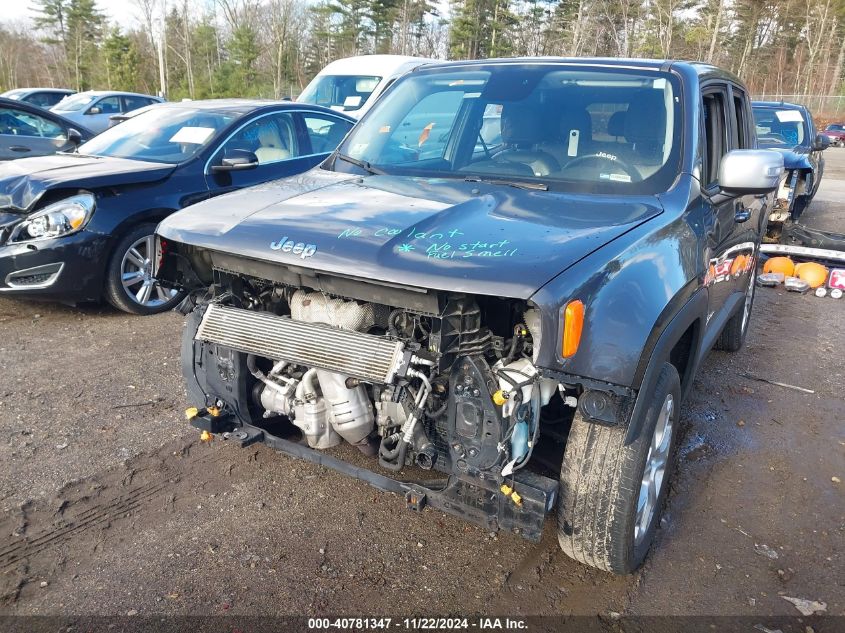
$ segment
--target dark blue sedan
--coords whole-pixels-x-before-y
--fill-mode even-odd
[[[344,137],[355,121],[344,114],[312,105],[251,100],[213,100],[158,105],[110,129],[79,147],[78,152],[12,161],[0,166],[0,293],[74,303],[104,299],[124,311],[146,315],[172,309],[181,296],[158,285],[152,275],[155,252],[153,235],[158,221],[193,203],[233,190],[304,172],[322,161]]]

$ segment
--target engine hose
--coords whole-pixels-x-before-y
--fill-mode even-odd
[[[402,438],[400,438],[395,450],[397,454],[394,459],[389,460],[383,457],[380,447],[379,456],[379,463],[382,467],[395,472],[400,471],[404,466],[408,448],[408,443]],[[383,447],[384,442],[382,442]]]
[[[401,433],[397,432],[387,437],[382,439],[379,450],[380,457],[393,460],[399,455],[399,443],[402,437]]]
[[[448,405],[448,400],[446,400],[438,409],[432,412],[425,414],[430,418],[434,419],[439,417],[445,413],[447,409]]]
[[[254,377],[269,387],[284,394],[287,393],[286,388],[279,384],[270,380],[257,368],[255,355],[247,355],[246,362],[247,368]]]
[[[389,315],[387,320],[388,330],[389,334],[395,338],[398,338],[399,335],[398,330],[394,322],[394,321],[405,312],[401,309],[394,309]]]
[[[504,361],[504,365],[508,365],[516,357],[517,345],[519,341],[522,337],[520,333],[523,328],[528,329],[524,324],[517,324],[514,328],[513,335],[511,342],[509,351]]]
[[[424,412],[423,406],[432,390],[430,381],[425,374],[410,367],[407,372],[406,376],[419,378],[423,384],[416,394],[414,408],[399,432],[383,439],[379,448],[379,462],[383,467],[396,472],[403,468],[409,445],[413,442],[415,428],[419,419]],[[398,436],[398,442],[392,449],[388,446]]]
[[[433,467],[437,457],[437,452],[434,446],[428,437],[422,424],[417,424],[414,430],[413,447],[416,454],[415,459],[415,463],[420,467],[426,470],[430,470]]]

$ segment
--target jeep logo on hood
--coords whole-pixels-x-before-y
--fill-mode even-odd
[[[315,244],[306,244],[303,242],[297,242],[285,236],[276,241],[270,243],[270,248],[273,250],[280,250],[283,252],[289,252],[304,259],[311,257],[315,254],[317,247]]]

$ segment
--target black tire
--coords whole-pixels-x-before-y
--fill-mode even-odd
[[[584,564],[617,574],[631,573],[641,565],[651,545],[665,498],[674,457],[679,415],[681,392],[679,376],[673,365],[667,363],[662,366],[655,388],[649,397],[642,429],[637,439],[629,445],[624,445],[625,429],[598,425],[584,420],[580,411],[576,413],[567,442],[560,477],[560,498],[558,508],[558,537],[561,548],[570,557]],[[650,449],[658,421],[668,401],[670,412],[664,417],[669,421],[668,436],[660,434],[667,442],[665,466],[654,496],[653,513],[643,513],[644,519],[638,520],[638,503]],[[634,531],[639,527],[636,539]]]
[[[146,249],[134,250],[145,260],[151,260],[154,255],[151,238],[155,232],[156,224],[141,224],[134,227],[119,241],[110,258],[107,269],[104,293],[106,300],[115,307],[126,312],[139,315],[150,315],[172,310],[184,297],[183,293],[172,294],[168,291],[159,294],[157,286],[152,286],[150,291],[151,295],[149,302],[143,303],[131,296],[135,291],[124,287],[124,260],[129,254],[134,245],[140,241],[146,241],[151,252],[147,258]],[[135,266],[138,270],[140,276],[136,286],[131,287],[140,289],[148,277],[141,266]],[[164,300],[164,295],[170,295],[170,299]]]
[[[714,345],[714,349],[733,353],[739,350],[743,347],[747,333],[753,304],[756,286],[756,268],[749,274],[749,284],[746,290],[745,298],[737,312],[728,320]]]

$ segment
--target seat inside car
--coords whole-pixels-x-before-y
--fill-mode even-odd
[[[291,157],[290,151],[285,146],[275,123],[271,121],[267,121],[260,124],[257,131],[258,147],[254,152],[260,164],[284,160]]]
[[[622,156],[645,177],[654,173],[663,163],[663,156],[666,132],[666,117],[655,115],[665,109],[663,94],[660,90],[645,89],[637,92],[633,96],[624,117],[624,135],[627,145],[620,146]]]
[[[586,155],[593,152],[592,145],[592,118],[586,109],[578,107],[564,107],[559,112],[557,119],[559,123],[552,139],[541,143],[540,149],[552,155],[561,167],[575,158]]]
[[[541,109],[533,105],[518,102],[505,104],[502,108],[501,117],[501,136],[504,149],[491,158],[474,163],[466,167],[467,171],[484,172],[506,175],[543,176],[559,170],[559,164],[552,155],[540,148],[546,135],[545,121]]]

